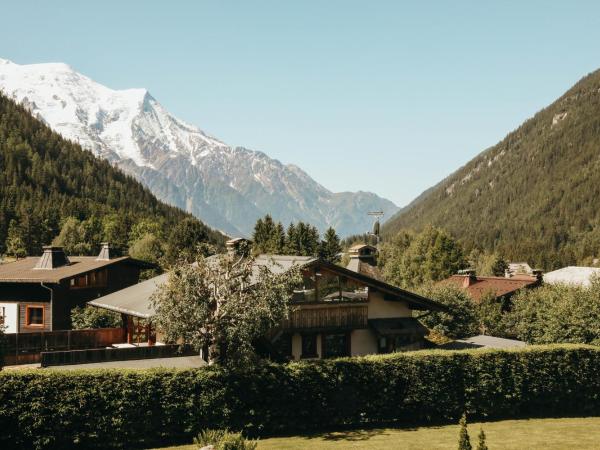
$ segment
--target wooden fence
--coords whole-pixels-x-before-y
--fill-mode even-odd
[[[105,328],[103,329],[68,330],[43,332],[23,333],[11,333],[5,334],[2,342],[4,359],[4,365],[10,365],[36,363],[41,362],[41,352],[102,348],[117,343],[122,343],[126,341],[126,333],[124,328]]]
[[[174,344],[170,345],[144,346],[128,348],[105,348],[65,351],[41,352],[41,367],[95,363],[114,361],[122,361],[161,358],[167,358],[183,356],[199,356],[197,352],[187,345],[180,345]]]

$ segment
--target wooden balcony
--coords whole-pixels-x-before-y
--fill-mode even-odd
[[[295,304],[289,318],[282,324],[282,328],[287,331],[308,331],[331,330],[343,330],[365,328],[367,327],[368,311],[366,303],[352,304],[345,304],[335,303],[329,304],[316,303],[312,304],[300,305]]]

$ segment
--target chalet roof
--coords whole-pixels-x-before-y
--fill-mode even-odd
[[[5,264],[0,264],[0,283],[14,282],[19,283],[37,283],[41,282],[50,283],[59,283],[63,280],[123,261],[129,261],[133,263],[139,263],[127,256],[115,258],[108,260],[99,260],[94,256],[73,256],[69,258],[70,264],[50,269],[41,269],[36,267],[41,257],[29,257]]]
[[[133,316],[146,319],[154,316],[155,312],[150,300],[152,294],[156,291],[159,286],[167,281],[168,274],[163,274],[158,276],[99,298],[88,302],[90,305]]]
[[[536,285],[539,281],[536,277],[523,275],[519,276],[514,276],[509,278],[503,277],[487,277],[464,275],[454,275],[439,282],[438,285],[453,285],[457,287],[465,289],[468,293],[476,302],[480,301],[483,296],[492,292],[496,297],[507,295],[524,288]]]
[[[278,274],[285,273],[294,267],[311,268],[309,267],[322,268],[358,281],[371,288],[382,291],[386,300],[393,301],[406,301],[412,309],[444,310],[443,306],[434,301],[413,293],[388,284],[380,280],[347,269],[317,258],[305,256],[267,255],[262,254],[255,258],[251,284],[257,283],[260,267],[266,267],[273,273]],[[91,305],[144,318],[151,317],[155,313],[149,305],[150,298],[160,284],[166,282],[168,273],[154,278],[89,302]],[[220,255],[214,255],[206,259],[209,264],[213,264],[217,262]]]
[[[362,261],[358,258],[351,258],[346,267],[347,269],[379,280],[384,280],[379,269],[377,266],[367,263],[369,262]]]
[[[588,267],[569,266],[544,274],[543,279],[545,283],[554,284],[567,284],[585,286],[589,286],[591,283],[592,276],[600,276],[600,268]]]

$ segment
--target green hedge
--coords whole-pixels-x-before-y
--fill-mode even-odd
[[[600,415],[600,347],[563,345],[538,347],[509,351],[433,351],[283,365],[266,365],[245,373],[234,373],[211,367],[197,370],[6,371],[0,373],[0,448],[23,447],[70,448],[76,443],[83,447],[94,447],[149,445],[194,435],[203,428],[228,428],[247,431],[252,434],[282,433],[394,421],[417,423],[457,421],[465,409],[471,418],[493,418],[580,415]]]

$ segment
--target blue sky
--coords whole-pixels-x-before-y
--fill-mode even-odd
[[[524,120],[555,99],[584,75],[600,67],[600,2],[506,1],[274,1],[173,1],[31,2],[19,0],[1,5],[0,56],[18,63],[63,62],[110,88],[146,87],[172,113],[230,144],[260,150],[285,163],[295,163],[330,190],[369,190],[388,198],[402,206],[486,148],[494,144]]]

